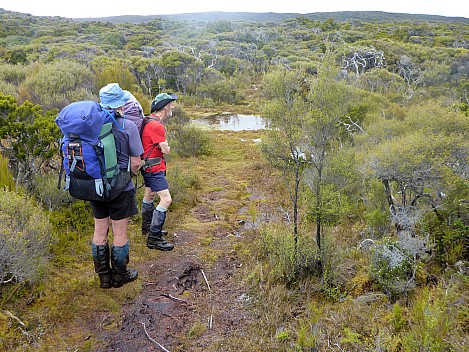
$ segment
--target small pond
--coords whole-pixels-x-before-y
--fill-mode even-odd
[[[201,128],[218,130],[229,131],[258,130],[261,130],[267,128],[267,123],[265,119],[259,116],[255,115],[231,114],[223,114],[221,115],[213,115],[208,117],[204,117],[191,120],[191,124]]]

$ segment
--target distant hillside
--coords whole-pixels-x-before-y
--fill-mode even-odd
[[[159,18],[166,19],[172,21],[200,21],[205,22],[226,20],[227,21],[281,21],[289,18],[304,17],[310,19],[323,21],[332,17],[336,22],[351,21],[363,21],[367,22],[380,21],[402,21],[455,22],[469,24],[469,19],[462,17],[450,17],[430,15],[391,13],[376,11],[343,11],[339,12],[319,12],[306,14],[294,13],[275,13],[271,12],[263,13],[239,12],[211,12],[189,13],[171,15],[127,16],[120,16],[93,18],[87,18],[73,19],[77,21],[99,21],[115,23],[141,23],[150,21]]]
[[[469,24],[469,18],[459,17],[449,17],[433,15],[394,13],[375,11],[350,11],[328,12],[318,12],[305,14],[295,13],[281,13],[267,12],[263,13],[243,12],[215,12],[186,13],[170,15],[150,15],[146,16],[130,15],[103,17],[75,18],[69,18],[75,21],[84,22],[96,21],[101,22],[109,22],[114,24],[129,23],[135,24],[147,22],[157,19],[163,19],[171,21],[189,21],[204,22],[221,21],[272,22],[280,22],[289,18],[304,17],[313,20],[325,21],[330,18],[337,22],[354,21],[372,22],[381,21],[399,21],[438,22],[453,22],[465,24]],[[0,13],[16,13],[0,8]],[[58,16],[32,16],[37,18],[44,17],[50,17],[61,18]]]
[[[191,13],[168,15],[158,15],[140,16],[130,15],[95,18],[85,18],[73,19],[77,21],[103,21],[117,24],[120,23],[141,23],[151,21],[157,18],[173,21],[197,21],[206,22],[226,20],[229,21],[281,21],[288,18],[292,18],[300,16],[302,14],[282,13],[260,13],[238,12],[202,12],[200,13]]]

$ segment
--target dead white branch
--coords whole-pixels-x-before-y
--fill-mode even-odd
[[[143,322],[141,323],[144,329],[144,331],[148,339],[155,344],[162,350],[165,352],[171,352],[168,350],[155,340],[149,335],[146,329],[145,323]]]
[[[167,293],[164,293],[160,295],[163,296],[179,302],[186,303],[187,303],[186,301],[173,296],[171,294]]]
[[[213,313],[213,308],[212,293],[208,280],[203,270],[204,269],[200,269],[209,290],[210,296],[210,298],[212,302],[212,311]],[[213,314],[211,314],[209,320],[209,327],[211,330],[213,323]]]
[[[26,324],[22,322],[19,318],[14,315],[10,312],[10,311],[6,310],[1,311],[7,316],[15,320],[21,325],[25,327],[26,325]]]
[[[201,271],[201,272],[203,276],[208,287],[210,293],[211,293],[211,289],[209,283],[205,274],[202,268]]]

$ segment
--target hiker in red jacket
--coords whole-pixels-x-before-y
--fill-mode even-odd
[[[170,153],[170,147],[166,139],[165,130],[163,123],[167,118],[172,116],[173,102],[178,98],[175,94],[161,93],[155,97],[152,103],[150,116],[145,118],[144,124],[141,136],[144,152],[141,159],[145,161],[142,171],[145,185],[145,192],[142,204],[142,235],[148,235],[147,242],[147,247],[164,251],[168,251],[173,249],[174,245],[163,238],[166,233],[163,229],[167,211],[172,201],[166,176],[166,164],[163,156]],[[159,202],[155,209],[153,204],[155,193],[159,196]]]

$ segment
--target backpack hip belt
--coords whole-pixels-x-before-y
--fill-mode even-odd
[[[152,166],[160,164],[163,159],[164,158],[158,157],[154,157],[156,158],[150,158],[146,159],[144,164],[143,165],[142,170],[143,168],[144,172],[151,172],[151,170]],[[147,170],[149,171],[146,171]]]

